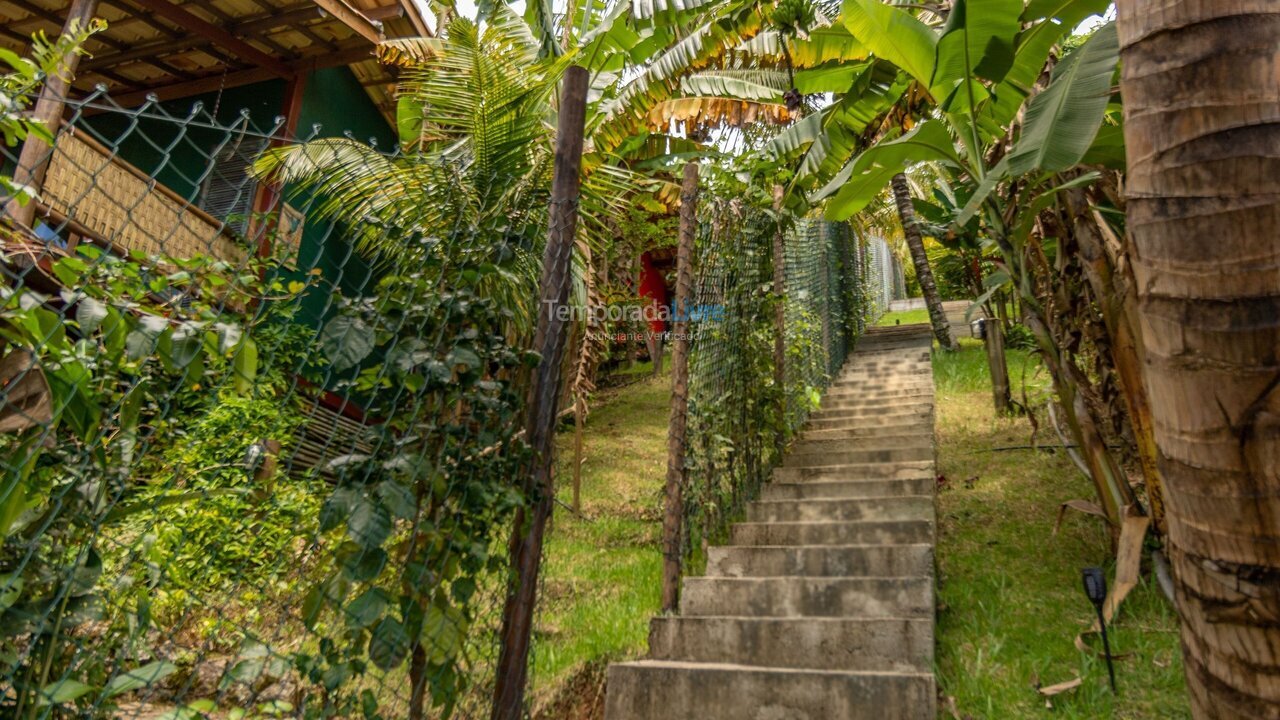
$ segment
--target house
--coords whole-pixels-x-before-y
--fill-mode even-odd
[[[32,138],[6,162],[4,170],[39,192],[40,200],[24,208],[10,203],[3,213],[53,244],[93,242],[121,253],[137,250],[179,257],[200,252],[238,265],[251,255],[285,254],[292,269],[306,273],[316,270],[344,292],[358,292],[371,280],[371,270],[330,224],[307,220],[305,206],[293,207],[276,188],[259,185],[245,170],[263,149],[292,139],[347,135],[392,151],[395,146],[395,75],[374,58],[374,45],[382,39],[432,34],[414,0],[76,0],[0,0],[0,47],[23,54],[33,33],[59,34],[72,18],[103,18],[109,27],[87,40],[85,57],[67,59],[75,74],[70,84],[51,78],[36,107],[36,114],[60,131],[54,149]],[[322,314],[322,298],[313,309]]]
[[[277,272],[322,278],[305,296],[299,321],[318,327],[331,310],[334,290],[353,297],[369,288],[375,272],[353,249],[342,228],[306,215],[313,198],[292,199],[283,189],[258,183],[246,170],[264,149],[296,140],[345,135],[395,150],[395,74],[375,60],[375,44],[384,39],[431,35],[431,28],[412,0],[0,0],[0,47],[25,55],[32,33],[60,34],[72,22],[102,17],[108,28],[86,41],[87,55],[66,58],[73,79],[49,78],[33,111],[58,135],[53,148],[35,138],[5,153],[0,171],[35,189],[39,199],[24,206],[0,198],[0,221],[8,230],[4,256],[25,258],[27,269],[86,242],[120,255],[136,252],[180,258],[204,254],[243,268],[254,256],[282,261]],[[326,457],[360,450],[367,417],[348,397],[300,382],[298,401],[307,416],[291,470],[324,469]]]

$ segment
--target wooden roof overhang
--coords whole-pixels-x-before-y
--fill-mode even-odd
[[[394,123],[394,72],[376,61],[372,48],[380,39],[431,35],[430,28],[412,0],[98,0],[94,15],[108,21],[108,30],[90,37],[76,72],[72,94],[89,92],[98,84],[106,85],[110,97],[124,108],[139,105],[152,93],[161,100],[177,99],[277,78],[288,79],[327,67],[349,66],[384,116]],[[31,35],[41,30],[52,38],[61,32],[71,3],[54,0],[0,0],[0,47],[19,52],[26,51]]]

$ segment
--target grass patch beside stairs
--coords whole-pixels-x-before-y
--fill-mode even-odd
[[[1076,650],[1074,638],[1091,620],[1094,611],[1083,593],[1080,569],[1100,564],[1112,582],[1115,569],[1099,519],[1069,511],[1057,535],[1052,532],[1059,504],[1075,498],[1093,499],[1092,486],[1061,452],[1025,449],[999,451],[995,448],[1030,445],[1031,426],[1025,418],[999,418],[993,412],[986,357],[980,341],[965,339],[958,353],[934,352],[940,472],[945,479],[939,493],[939,574],[938,681],[944,696],[940,711],[943,718],[1161,719],[1189,718],[1174,609],[1161,594],[1153,577],[1145,579],[1123,604],[1110,632],[1113,652],[1128,656],[1115,662],[1119,696],[1110,693],[1105,662]],[[1009,350],[1008,360],[1016,396],[1025,367],[1032,404],[1048,382],[1025,352]],[[1082,677],[1080,688],[1049,699],[1051,712],[1033,684],[1050,685]],[[1042,424],[1039,445],[1054,446],[1058,441]],[[954,715],[947,697],[954,698]]]

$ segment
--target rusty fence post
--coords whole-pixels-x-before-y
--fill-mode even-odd
[[[576,230],[588,76],[586,69],[572,65],[566,70],[562,86],[547,245],[544,252],[534,349],[542,356],[533,377],[525,434],[532,451],[531,471],[525,479],[525,489],[531,505],[518,512],[509,545],[514,581],[509,589],[504,608],[492,712],[492,720],[518,720],[522,719],[532,630],[544,536],[555,499],[552,482],[553,442],[559,402],[562,366],[566,343],[572,255]]]
[[[773,187],[773,208],[776,216],[777,228],[773,239],[772,258],[772,291],[776,301],[774,329],[775,333],[773,358],[774,362],[774,382],[778,392],[778,423],[775,444],[779,461],[784,451],[787,432],[787,395],[785,365],[786,342],[785,333],[785,263],[783,214],[784,210],[784,189],[780,184]]]
[[[682,178],[675,308],[673,330],[672,377],[673,390],[670,408],[667,472],[665,486],[665,511],[663,527],[663,560],[662,611],[675,612],[678,603],[681,572],[684,476],[688,398],[688,371],[693,252],[697,229],[698,168],[696,161],[685,164]]]

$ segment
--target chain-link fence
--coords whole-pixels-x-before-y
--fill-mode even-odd
[[[520,437],[532,354],[528,351],[550,187],[532,187],[495,227],[467,207],[474,186],[503,179],[469,177],[468,169],[388,154],[354,138],[313,136],[298,149],[281,127],[259,128],[246,115],[226,121],[199,107],[180,115],[155,102],[131,111],[94,97],[71,102],[56,144],[37,159],[45,176],[30,224],[3,214],[0,389],[0,715],[7,717],[403,717],[488,717],[513,517],[524,503],[528,456]]]
[[[709,543],[716,542],[780,461],[779,447],[802,426],[867,324],[879,317],[887,301],[878,254],[888,249],[857,240],[848,225],[771,212],[762,197],[753,205],[749,193],[738,194],[712,185],[700,206],[701,225],[694,260],[694,292],[690,358],[684,535],[685,556],[696,566]],[[774,239],[780,223],[783,227],[784,289],[784,383],[778,388],[775,372],[776,305],[780,300],[773,291]]]
[[[503,605],[511,589],[511,529],[543,491],[532,484],[526,428],[541,271],[551,197],[550,162],[518,178],[476,176],[476,167],[427,159],[314,128],[302,140],[236,112],[154,103],[128,110],[96,95],[70,101],[55,143],[18,170],[41,180],[33,205],[6,204],[0,223],[3,256],[0,319],[0,714],[6,717],[489,717],[502,645]],[[773,384],[777,299],[771,287],[776,216],[757,206],[713,197],[705,202],[697,245],[691,360],[687,548],[697,549],[733,515],[777,461],[777,439],[796,431],[884,296],[878,249],[854,239],[846,226],[784,218],[786,387]],[[581,265],[575,262],[571,305],[592,303]],[[18,150],[8,148],[2,174],[17,174]],[[582,362],[561,362],[570,379]]]

